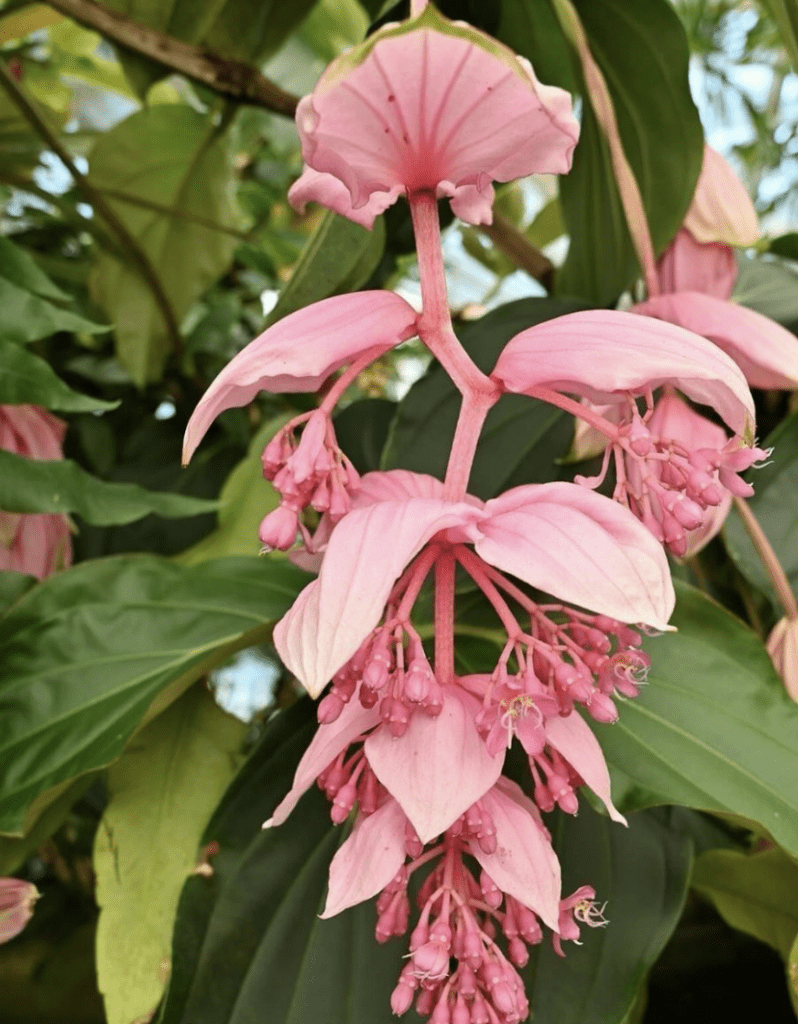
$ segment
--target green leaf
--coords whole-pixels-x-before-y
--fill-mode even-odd
[[[733,295],[735,301],[793,329],[798,327],[798,273],[779,259],[753,258],[737,253],[738,274]]]
[[[768,249],[769,252],[780,257],[793,260],[798,260],[798,232],[789,232],[771,240]]]
[[[638,698],[622,703],[619,721],[613,726],[593,725],[609,764],[621,773],[614,781],[614,794],[626,810],[658,803],[678,804],[731,815],[761,825],[789,852],[798,854],[798,746],[798,707],[788,698],[763,646],[752,632],[736,618],[695,589],[677,581],[677,607],[671,621],[678,630],[645,643],[653,662],[648,683]]]
[[[221,231],[208,227],[204,220],[229,228],[238,227],[238,214],[232,191],[233,169],[225,139],[211,117],[179,104],[161,104],[136,112],[99,137],[91,153],[90,176],[93,185],[102,192],[143,250],[159,279],[178,323],[191,305],[230,265],[237,240]],[[106,252],[100,256],[89,280],[93,295],[114,319],[118,355],[137,385],[159,379],[171,346],[165,325],[149,287],[128,260],[123,264]],[[154,203],[162,209],[151,209],[118,200],[112,193],[123,193],[146,203]],[[163,212],[163,207],[177,211],[174,217]]]
[[[592,52],[605,77],[613,101],[624,150],[639,185],[655,249],[659,252],[674,236],[691,201],[703,158],[703,132],[688,86],[689,45],[678,16],[668,0],[640,0],[632,5],[622,0],[574,0]],[[605,143],[586,100],[580,140],[576,148],[572,172],[560,180],[563,215],[572,239],[567,259],[557,277],[558,292],[584,297],[599,305],[611,304],[635,280],[638,270]]]
[[[369,279],[381,260],[385,242],[385,227],[382,218],[378,218],[371,231],[329,210],[324,212],[295,265],[291,278],[281,292],[277,303],[267,319],[268,324],[274,323],[290,313],[322,299],[358,289]]]
[[[97,932],[97,983],[104,996],[107,1024],[126,1024],[151,1012],[163,994],[161,963],[168,962],[177,903],[183,884],[195,867],[200,837],[215,807],[236,770],[246,725],[219,709],[204,683],[198,683],[139,733],[108,773],[109,803],[98,828],[94,849],[94,867],[97,879],[97,901],[101,909]]]
[[[267,421],[251,442],[247,455],[230,473],[219,495],[218,527],[192,547],[176,556],[177,561],[187,565],[194,565],[212,558],[233,555],[258,555],[261,546],[258,536],[258,528],[263,518],[279,504],[279,497],[273,485],[263,478],[261,460],[262,452],[268,442],[287,421],[290,416],[286,415]]]
[[[293,0],[289,4],[282,0],[264,0],[253,7],[251,0],[226,0],[213,23],[205,34],[203,41],[212,51],[231,58],[259,63],[276,53],[283,43],[299,25],[314,5],[315,0]],[[185,18],[190,24],[195,6],[195,0],[181,0]]]
[[[0,614],[4,613],[9,607],[26,593],[37,581],[34,577],[11,570],[2,570],[0,574]]]
[[[564,944],[565,958],[558,957],[546,938],[526,971],[534,1024],[620,1024],[634,1002],[639,987],[677,925],[686,897],[692,860],[691,840],[668,827],[661,812],[644,812],[632,815],[627,830],[583,806],[576,818],[560,814],[547,820],[562,867],[564,896],[587,883],[595,888],[599,903],[607,902],[608,927],[592,929],[582,926],[581,947]]]
[[[572,419],[553,406],[521,396],[506,395],[490,410],[477,449],[469,485],[470,492],[486,500],[517,484],[555,479],[562,473],[555,461],[566,454],[572,433]],[[400,467],[444,477],[460,405],[460,397],[447,374],[436,363],[421,380],[414,385],[399,407],[383,460],[384,468]],[[505,344],[515,335],[527,327],[580,308],[579,303],[548,299],[523,299],[505,305],[463,329],[461,339],[465,348],[484,372],[490,372]]]
[[[755,493],[748,501],[751,510],[761,525],[793,587],[798,586],[798,510],[795,499],[798,488],[798,413],[794,413],[782,422],[767,439],[763,447],[774,448],[771,462],[749,476],[755,487]],[[736,511],[733,507],[724,525],[724,537],[729,554],[746,578],[776,603],[777,599],[770,579]]]
[[[798,936],[796,936],[787,961],[787,977],[788,989],[793,1009],[798,1018]]]
[[[242,1024],[261,1019],[267,1006],[269,1024],[389,1024],[393,1019],[388,1001],[402,965],[400,942],[378,946],[374,940],[375,908],[366,903],[325,922],[318,918],[325,897],[329,862],[342,834],[330,823],[328,802],[314,787],[283,826],[262,831],[261,827],[290,787],[293,772],[314,731],[313,704],[306,699],[269,722],[267,732],[226,795],[203,837],[204,843],[218,842],[219,852],[213,859],[214,878],[190,878],[182,894],[174,937],[173,972],[158,1024]],[[230,958],[230,937],[235,936],[235,958]]]
[[[148,491],[134,484],[110,483],[94,477],[71,460],[43,461],[29,459],[0,449],[0,510],[19,513],[75,513],[91,524],[103,526],[127,523],[152,513],[174,518],[203,514],[217,509],[217,502],[178,494]]]
[[[339,445],[361,474],[380,468],[380,461],[397,408],[397,403],[385,399],[375,398],[357,401],[348,406],[335,416],[334,425]]]
[[[195,680],[239,650],[268,639],[273,623],[286,612],[308,577],[287,562],[242,558],[221,559],[188,569],[151,556],[126,556],[87,562],[48,579],[21,598],[0,623],[0,760],[5,767],[0,782],[0,831],[18,835],[25,829],[27,808],[39,794],[108,763],[119,755],[133,732],[179,696]]]
[[[563,219],[561,204],[559,198],[554,198],[544,205],[524,232],[529,242],[540,250],[562,236],[567,231]]]
[[[48,363],[16,343],[0,338],[0,364],[4,368],[0,380],[0,404],[36,404],[52,410],[76,412],[104,411],[118,407],[119,402],[107,402],[79,394],[66,385],[54,372]]]
[[[6,237],[0,235],[0,272],[6,281],[45,299],[66,302],[71,300],[71,296],[56,286],[38,265],[32,255]]]
[[[798,935],[798,864],[777,847],[752,854],[728,850],[709,851],[700,855],[695,864],[692,885],[699,893],[711,902],[729,925],[771,945],[784,959],[788,958],[793,943]]]
[[[63,309],[5,279],[0,276],[0,306],[3,310],[3,320],[0,326],[0,337],[8,342],[25,343],[48,337],[58,331],[71,331],[79,333],[101,333],[110,330],[107,326],[96,324],[68,310]]]
[[[567,41],[549,0],[503,0],[501,7],[501,19],[496,35],[516,52],[530,60],[540,81],[563,88],[574,94],[578,88]]]

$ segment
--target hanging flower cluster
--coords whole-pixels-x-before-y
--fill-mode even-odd
[[[260,527],[263,544],[286,551],[300,539],[302,558],[320,569],[275,630],[274,641],[285,664],[314,698],[320,695],[318,731],[298,767],[294,784],[268,824],[280,825],[314,782],[326,792],[336,824],[353,817],[353,830],[332,861],[325,917],[377,896],[377,942],[408,934],[408,955],[390,1002],[396,1015],[414,1006],[434,1024],[517,1024],[530,1010],[519,971],[547,928],[558,953],[586,927],[606,924],[588,879],[572,894],[563,894],[559,866],[543,816],[555,808],[576,814],[580,786],[589,786],[617,822],[604,755],[582,712],[602,723],[616,720],[616,699],[636,697],[649,665],[640,632],[666,630],[675,599],[662,543],[682,554],[689,535],[731,493],[748,493],[738,474],[766,454],[753,447],[753,402],[743,374],[728,354],[700,336],[661,319],[608,311],[576,313],[532,327],[510,340],[489,377],[472,362],[451,329],[436,200],[448,196],[457,215],[475,224],[491,220],[492,183],[538,172],[567,173],[578,131],[566,92],[539,84],[529,65],[486,35],[426,8],[419,17],[383,29],[331,66],[297,113],[306,169],[290,195],[297,206],[314,199],[365,225],[402,195],[409,204],[416,234],[423,307],[419,315],[396,294],[365,292],[331,298],[288,316],[244,349],[212,384],[188,423],[187,458],[221,409],[250,402],[259,391],[312,391],[342,369],[317,409],[290,422],[265,449],[262,466],[282,500]],[[387,350],[416,334],[439,361],[463,396],[445,480],[399,470],[358,475],[336,443],[330,414],[341,394],[362,369]],[[504,392],[525,393],[585,417],[606,436],[617,480],[614,501],[576,482],[520,486],[484,503],[466,492],[484,417]],[[455,572],[469,579],[495,610],[505,641],[491,673],[460,676],[454,667]],[[714,410],[734,435],[670,427],[675,390]],[[434,587],[434,638],[431,651],[414,625],[413,609],[428,579]],[[526,791],[503,774],[506,750],[517,739],[526,754],[530,780]],[[323,514],[313,536],[301,518],[308,506]],[[419,890],[414,909],[407,888]]]

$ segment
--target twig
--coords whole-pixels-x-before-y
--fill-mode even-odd
[[[281,89],[267,78],[256,68],[245,63],[230,60],[165,34],[91,0],[48,0],[49,6],[114,42],[149,58],[240,103],[261,107],[293,119],[299,98]]]
[[[176,354],[180,353],[182,342],[174,313],[151,262],[136,240],[102,195],[76,166],[71,156],[22,91],[8,70],[4,61],[0,60],[0,85],[4,88],[26,119],[63,163],[71,175],[77,187],[118,238],[130,260],[148,286],[164,319],[172,346]]]
[[[550,260],[531,244],[525,236],[512,224],[494,211],[492,225],[480,225],[479,230],[487,236],[500,251],[518,267],[540,282],[550,291],[552,283],[554,267]]]

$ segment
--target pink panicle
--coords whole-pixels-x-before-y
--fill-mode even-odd
[[[299,102],[297,122],[307,169],[288,195],[298,207],[313,199],[366,226],[401,194],[423,192],[450,197],[455,214],[471,223],[490,223],[493,192],[490,181],[507,181],[533,173],[563,173],[569,170],[578,131],[567,92],[538,82],[529,63],[475,28],[445,19],[430,5],[418,18],[382,28],[362,44],[331,63],[311,95]]]
[[[17,514],[0,511],[0,570],[11,570],[28,574],[42,579],[71,563],[72,553],[69,520],[62,514]],[[31,459],[53,461],[63,459],[62,444],[67,425],[43,409],[30,405],[2,405],[0,409],[0,448]]]

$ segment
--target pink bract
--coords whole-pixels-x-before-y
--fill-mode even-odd
[[[681,292],[700,292],[724,300],[729,299],[733,291],[737,275],[737,264],[733,249],[729,246],[715,242],[705,243],[697,242],[686,228],[680,228],[674,240],[659,259],[657,266],[660,288],[662,293]]]
[[[33,915],[33,908],[39,894],[35,886],[28,882],[16,878],[2,877],[0,881],[0,944],[9,941],[21,932]]]
[[[758,241],[760,234],[756,212],[746,190],[725,158],[709,146],[705,144],[703,164],[692,202],[685,217],[683,224],[696,241],[703,243],[720,243],[731,246],[750,246]]]
[[[783,681],[787,692],[794,702],[798,703],[798,619],[790,619],[785,617],[778,622],[771,632],[767,642],[767,648],[776,669]]]
[[[793,389],[798,387],[798,338],[779,324],[752,310],[695,290],[657,296],[633,307],[632,312],[658,318],[707,338],[730,356],[740,368],[751,386],[768,389]]]
[[[464,24],[448,21],[429,5],[418,18],[380,30],[359,47],[336,60],[327,69],[311,95],[299,103],[297,119],[305,163],[321,176],[303,175],[290,198],[300,204],[312,198],[363,224],[402,193],[425,192],[451,197],[454,212],[471,223],[490,223],[493,181],[507,181],[536,172],[566,173],[579,132],[566,91],[538,83],[530,65],[490,37]],[[345,185],[345,193],[331,183],[329,175]]]
[[[71,563],[72,553],[69,520],[62,514],[17,514],[0,511],[0,570],[10,570],[27,574],[42,579]],[[62,445],[67,425],[45,410],[33,405],[2,405],[0,409],[0,448],[31,459],[53,461],[63,459]]]
[[[734,432],[748,437],[753,430],[754,406],[745,378],[733,360],[705,338],[663,321],[643,324],[634,313],[597,310],[573,313],[536,325],[515,336],[505,347],[491,376],[510,392],[527,393],[540,386],[586,398],[592,403],[605,403],[625,394],[639,395],[666,384],[673,384],[696,402],[713,407]]]
[[[292,313],[269,328],[238,353],[216,378],[205,393],[192,414],[186,430],[183,455],[184,463],[188,461],[212,422],[224,410],[249,404],[262,389],[274,393],[315,391],[334,372],[357,357],[373,351],[373,358],[416,334],[417,315],[410,305],[398,295],[385,291],[366,291],[331,297]]]

